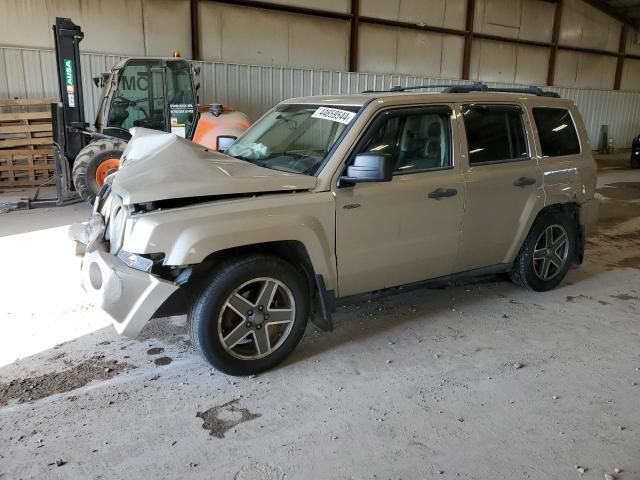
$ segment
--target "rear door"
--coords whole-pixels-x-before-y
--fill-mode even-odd
[[[527,140],[532,137],[531,124],[525,111],[518,104],[464,104],[459,106],[462,131],[461,138],[462,148],[466,155],[466,165],[463,165],[466,196],[460,251],[455,270],[463,271],[506,263],[512,260],[520,244],[519,240],[529,227],[532,214],[545,201],[542,186],[542,174],[535,157],[532,153],[533,144]]]
[[[458,250],[464,198],[464,185],[459,166],[452,161],[456,156],[452,136],[457,133],[452,128],[450,106],[390,109],[378,115],[359,142],[351,157],[363,152],[376,152],[390,154],[395,162],[395,171],[392,182],[346,185],[336,188],[336,249],[340,297],[410,283],[451,273]]]

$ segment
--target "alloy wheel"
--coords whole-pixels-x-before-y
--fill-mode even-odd
[[[558,224],[554,224],[547,227],[538,238],[535,244],[533,258],[533,265],[536,276],[543,281],[551,280],[561,272],[567,260],[569,249],[569,241],[566,230]]]
[[[220,342],[226,351],[235,358],[246,360],[256,360],[268,356],[281,346],[290,334],[294,323],[296,310],[294,297],[290,289],[282,282],[276,279],[267,277],[253,279],[236,288],[226,300],[220,312],[218,320],[218,333]]]

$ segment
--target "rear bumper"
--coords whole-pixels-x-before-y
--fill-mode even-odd
[[[595,198],[585,202],[581,204],[580,217],[580,223],[584,230],[585,238],[590,236],[594,234],[595,232],[598,219],[599,207],[599,201]]]
[[[86,253],[82,262],[82,285],[96,305],[106,312],[111,318],[115,327],[119,334],[133,338],[138,334],[160,306],[179,288],[173,283],[163,280],[151,274],[133,269],[129,267],[116,257],[100,249],[96,248]]]

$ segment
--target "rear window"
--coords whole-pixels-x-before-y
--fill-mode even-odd
[[[543,157],[553,157],[580,154],[580,145],[575,126],[568,110],[560,108],[548,108],[533,108],[533,113],[539,136]]]
[[[500,106],[468,105],[463,108],[463,117],[466,131],[470,164],[475,165],[496,162],[527,159],[529,157],[520,107],[514,106]]]

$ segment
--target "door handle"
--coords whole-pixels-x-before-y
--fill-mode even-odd
[[[451,197],[457,195],[457,190],[452,188],[450,189],[437,188],[437,189],[433,191],[428,194],[428,198],[439,200],[440,198],[447,197]]]
[[[513,182],[513,185],[519,187],[523,188],[523,187],[532,185],[536,184],[536,180],[534,178],[526,177],[520,177]]]

